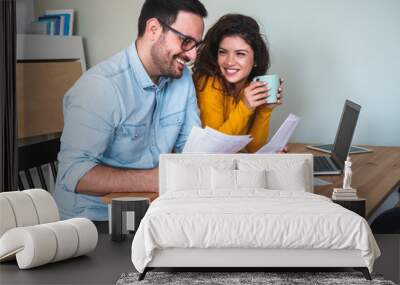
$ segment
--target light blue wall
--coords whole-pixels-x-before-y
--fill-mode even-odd
[[[400,0],[303,0],[202,0],[210,14],[205,24],[209,27],[222,15],[229,12],[243,13],[255,17],[263,27],[263,32],[267,35],[272,55],[272,72],[280,74],[286,78],[284,96],[285,104],[275,111],[272,118],[272,134],[276,130],[287,115],[292,112],[303,118],[292,138],[293,142],[329,143],[333,142],[344,101],[348,98],[360,104],[362,108],[354,139],[354,143],[376,145],[400,146],[400,54]],[[122,48],[136,36],[136,28],[137,16],[143,1],[123,0],[114,1],[102,0],[69,1],[55,0],[35,0],[35,9],[40,11],[49,7],[54,8],[72,5],[80,14],[80,25],[77,30],[82,32],[88,44],[87,49],[91,65],[109,56],[110,52]]]
[[[301,1],[291,0],[253,0],[249,1],[235,0],[203,0],[210,14],[208,23],[214,22],[220,16],[228,12],[236,12],[254,16],[262,26],[269,42],[272,55],[272,65],[271,72],[280,74],[286,78],[285,89],[285,103],[274,114],[272,120],[272,133],[276,130],[287,115],[292,112],[302,117],[302,120],[291,141],[302,142],[329,143],[333,141],[345,99],[350,99],[360,104],[362,108],[353,142],[363,144],[400,146],[400,0],[332,0],[328,1],[312,0]]]

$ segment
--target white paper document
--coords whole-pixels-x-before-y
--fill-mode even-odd
[[[291,136],[300,120],[301,119],[293,114],[289,114],[289,115],[284,122],[280,127],[275,134],[268,143],[258,150],[257,153],[276,153],[282,150],[287,144]]]
[[[229,154],[236,153],[243,149],[252,139],[250,135],[227,135],[209,127],[204,128],[197,127],[193,127],[183,150],[183,153],[225,153]],[[263,146],[257,153],[275,153],[280,151],[288,142],[300,119],[300,118],[292,114],[290,114],[285,121],[272,138],[269,143]]]
[[[245,147],[252,139],[249,135],[243,135],[239,136],[227,135],[208,127],[204,129],[197,127],[193,127],[183,150],[183,153],[235,153],[239,151]]]

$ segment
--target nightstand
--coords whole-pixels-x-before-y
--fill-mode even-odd
[[[336,200],[332,199],[333,202],[340,205],[345,208],[354,212],[360,215],[361,217],[365,218],[366,208],[366,199],[360,198],[352,200]]]

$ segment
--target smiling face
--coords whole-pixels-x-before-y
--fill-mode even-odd
[[[219,46],[217,60],[220,71],[223,76],[229,83],[233,84],[237,88],[242,88],[248,79],[254,65],[254,52],[250,45],[243,40],[240,36],[227,36],[221,40]]]
[[[152,47],[150,52],[153,63],[158,70],[158,75],[162,75],[174,78],[180,78],[182,74],[185,65],[194,61],[197,55],[197,49],[195,48],[185,52],[182,48],[182,37],[167,27],[163,27],[163,31],[155,44]],[[169,26],[181,34],[194,39],[195,41],[200,42],[203,34],[204,26],[203,18],[202,17],[192,13],[180,11],[177,16],[176,21]]]

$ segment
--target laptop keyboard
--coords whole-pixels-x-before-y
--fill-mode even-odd
[[[332,166],[330,162],[328,161],[328,157],[320,156],[314,156],[314,169],[318,171],[330,171],[337,170],[337,168]]]

